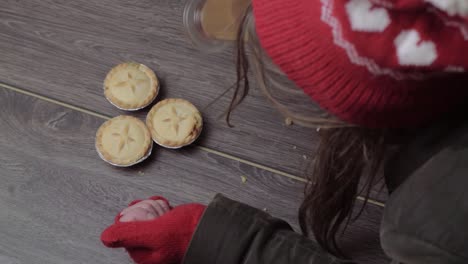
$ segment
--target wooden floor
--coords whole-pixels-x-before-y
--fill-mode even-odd
[[[221,118],[231,94],[218,98],[235,80],[232,52],[202,53],[192,46],[185,34],[182,22],[183,0],[149,0],[131,1],[115,0],[69,1],[47,0],[3,0],[0,6],[0,187],[0,263],[130,263],[124,252],[106,249],[100,244],[99,234],[112,220],[115,214],[131,200],[157,194],[167,196],[175,205],[191,201],[208,203],[216,192],[260,208],[266,208],[271,214],[284,219],[297,228],[296,213],[301,199],[305,167],[312,158],[319,138],[315,130],[285,125],[282,118],[255,88],[233,115],[234,128],[228,128]],[[203,135],[195,146],[176,151],[157,148],[149,160],[133,168],[125,169],[114,168],[99,160],[94,148],[94,134],[104,119],[124,113],[108,103],[102,93],[102,81],[111,67],[123,61],[135,61],[143,63],[154,69],[162,81],[162,98],[181,97],[191,101],[202,110],[206,122]],[[345,235],[345,246],[362,263],[388,263],[378,243],[378,228],[386,194],[373,193],[374,203],[368,205],[364,214]],[[134,115],[143,118],[147,111],[140,111]],[[241,182],[241,176],[248,178],[246,183]]]

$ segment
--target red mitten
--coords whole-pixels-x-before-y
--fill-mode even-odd
[[[116,248],[121,247],[126,248],[133,260],[139,264],[176,264],[181,263],[193,234],[204,211],[206,206],[199,204],[186,204],[174,208],[163,215],[153,220],[147,221],[123,222],[118,221],[119,217],[116,218],[116,222],[105,230],[101,236],[102,242],[108,247]],[[152,197],[153,200],[161,199],[167,201],[162,197]]]

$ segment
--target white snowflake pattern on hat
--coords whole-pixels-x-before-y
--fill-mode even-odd
[[[372,8],[372,3],[367,0],[351,0],[346,4],[346,8],[352,29],[356,31],[373,32],[381,32],[385,30],[391,22],[391,20],[386,8],[379,7],[377,8]]]
[[[459,15],[460,16],[468,16],[468,1],[466,0],[425,0],[425,1],[430,3],[434,6],[450,15],[451,16]]]
[[[451,56],[440,32],[444,28],[444,33],[451,32],[456,35],[450,39],[450,46],[455,47],[462,41],[468,41],[468,19],[460,18],[461,14],[468,14],[468,0],[450,0],[446,3],[441,0],[403,0],[397,3],[386,0],[319,0],[322,5],[321,20],[330,27],[332,31],[333,43],[345,51],[351,63],[364,67],[371,73],[375,75],[386,75],[398,80],[420,80],[428,78],[441,72],[465,72],[465,62],[463,58]],[[414,8],[415,15],[406,12],[405,8]],[[457,14],[457,17],[450,17],[449,14]],[[437,25],[432,32],[432,25]]]
[[[430,66],[437,58],[437,54],[436,45],[431,41],[423,41],[420,36],[419,32],[413,29],[411,30],[403,30],[397,37],[394,42],[396,49],[398,60],[400,65],[405,66]]]

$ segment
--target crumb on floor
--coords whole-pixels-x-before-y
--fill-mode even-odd
[[[241,180],[244,185],[247,181],[247,177],[245,176],[241,176]]]

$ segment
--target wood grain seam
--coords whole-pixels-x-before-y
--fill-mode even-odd
[[[0,87],[25,95],[29,96],[54,104],[70,109],[89,115],[102,119],[108,120],[113,117],[105,115],[80,107],[67,103],[45,96],[29,91],[4,83],[0,82]],[[294,180],[302,182],[307,182],[305,178],[298,176],[285,172],[263,165],[244,159],[228,154],[223,152],[199,145],[195,145],[195,147],[201,150],[227,159],[232,160],[260,169]],[[380,202],[372,199],[368,199],[368,203],[381,207],[385,207],[385,203]],[[365,202],[365,197],[359,196],[358,195],[357,199]]]

